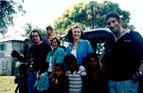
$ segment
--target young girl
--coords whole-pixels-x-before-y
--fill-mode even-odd
[[[65,77],[66,75],[68,78],[68,82],[69,90],[68,88],[69,93],[87,93],[89,92],[84,92],[86,91],[85,88],[86,88],[85,85],[86,85],[85,82],[86,80],[85,79],[86,73],[85,68],[81,65],[79,65],[78,66],[77,61],[76,57],[72,54],[69,54],[65,56],[64,61],[65,64],[67,68],[65,73]]]
[[[49,93],[68,93],[67,88],[67,80],[64,74],[65,74],[65,70],[64,65],[63,63],[59,63],[55,65],[54,70],[53,76],[50,80],[50,82]]]
[[[88,93],[107,93],[107,91],[105,91],[107,87],[105,87],[104,80],[101,79],[105,78],[101,76],[102,74],[99,67],[99,63],[98,56],[94,53],[89,53],[87,57],[87,60],[85,66],[87,74],[87,81],[89,82],[86,82],[87,84]]]
[[[49,78],[47,70],[48,68],[48,64],[49,63],[45,62],[43,63],[42,63],[40,67],[40,71],[38,73],[36,83],[34,85],[34,93],[47,93],[49,86],[49,79],[48,81]]]

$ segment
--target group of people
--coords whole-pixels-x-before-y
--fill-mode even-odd
[[[109,12],[105,18],[105,22],[111,31],[107,36],[105,43],[105,48],[102,53],[100,59],[97,55],[93,50],[92,46],[88,40],[84,40],[84,33],[80,27],[76,26],[70,28],[67,34],[68,39],[72,42],[65,50],[60,47],[61,40],[59,36],[52,35],[53,29],[49,26],[46,28],[47,36],[42,38],[39,32],[35,30],[31,31],[30,38],[34,44],[28,49],[27,58],[27,64],[25,65],[25,69],[19,69],[21,74],[21,78],[25,79],[27,82],[27,84],[19,84],[19,93],[137,93],[142,91],[142,80],[140,83],[139,81],[143,74],[143,38],[138,32],[134,31],[127,30],[122,27],[122,21],[118,14],[114,12]],[[141,86],[139,88],[139,83]],[[24,78],[27,77],[27,79]]]

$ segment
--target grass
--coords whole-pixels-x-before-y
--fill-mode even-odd
[[[17,84],[14,83],[15,76],[0,76],[0,93],[15,93],[15,89],[17,85]]]

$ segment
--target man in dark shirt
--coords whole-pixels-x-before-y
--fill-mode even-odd
[[[107,14],[105,18],[105,22],[110,30],[111,30],[111,33],[109,33],[106,39],[105,44],[105,50],[103,51],[101,56],[99,60],[99,63],[101,71],[102,71],[106,70],[104,69],[105,65],[103,63],[102,65],[102,60],[106,58],[106,61],[105,61],[107,65],[106,72],[107,70],[108,83],[109,93],[129,93],[129,92],[133,93],[137,93],[138,91],[138,87],[139,83],[138,80],[143,73],[143,51],[143,39],[141,35],[137,32],[135,31],[131,31],[128,29],[124,29],[122,26],[122,21],[118,14],[114,12],[111,12]]]
[[[47,55],[51,49],[50,45],[42,41],[42,38],[38,31],[34,30],[33,30],[30,35],[30,38],[33,43],[34,43],[30,48],[28,54],[28,58],[27,65],[29,66],[28,79],[28,87],[29,93],[33,93],[34,92],[33,87],[34,83],[35,85],[36,80],[36,76],[40,66],[43,62],[45,62]]]

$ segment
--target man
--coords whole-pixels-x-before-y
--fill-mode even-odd
[[[39,69],[40,65],[44,62],[45,62],[47,55],[51,49],[50,45],[42,41],[42,38],[38,31],[34,30],[33,30],[30,35],[30,38],[33,43],[34,43],[30,48],[28,54],[28,60],[27,65],[29,66],[28,79],[28,87],[29,93],[33,93],[34,92],[33,87],[33,86],[35,83],[36,79],[36,75]]]
[[[139,78],[143,73],[142,74],[143,68],[143,54],[142,56],[143,50],[143,41],[142,37],[139,33],[135,31],[131,31],[128,29],[124,29],[122,26],[122,21],[118,14],[114,12],[110,12],[106,15],[105,20],[105,22],[110,30],[111,30],[111,33],[109,33],[106,39],[105,44],[105,50],[103,51],[101,56],[99,60],[100,67],[101,71],[107,71],[108,83],[109,93],[138,93],[138,80]],[[104,65],[103,63],[102,63],[104,59],[106,60]],[[105,68],[105,63],[107,67]]]

